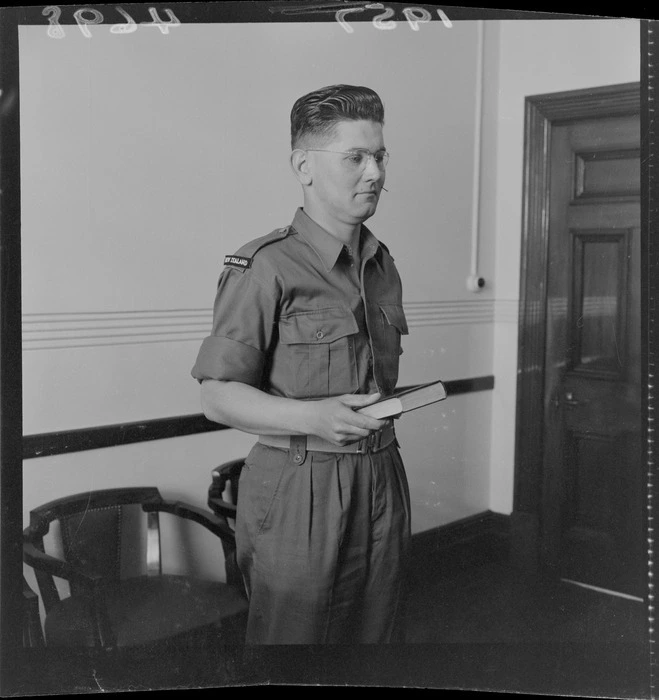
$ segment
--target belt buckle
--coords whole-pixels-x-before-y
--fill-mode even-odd
[[[384,429],[380,429],[359,441],[357,451],[357,453],[362,454],[379,451],[382,445]]]
[[[372,433],[366,437],[361,439],[357,444],[357,448],[356,452],[359,454],[365,454],[372,451],[373,440],[375,433]]]
[[[382,441],[383,431],[384,430],[380,429],[368,436],[368,447],[369,451],[374,452],[379,451]]]

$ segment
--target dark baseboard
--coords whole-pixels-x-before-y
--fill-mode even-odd
[[[411,539],[411,584],[422,583],[429,579],[435,579],[439,576],[445,577],[469,567],[487,563],[508,561],[510,544],[510,516],[493,512],[488,510],[433,529],[414,534]]]

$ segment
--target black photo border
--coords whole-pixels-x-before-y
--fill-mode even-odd
[[[370,648],[360,647],[229,648],[220,662],[216,657],[202,653],[166,670],[158,659],[112,657],[97,653],[57,655],[49,650],[22,649],[22,464],[25,442],[22,432],[20,114],[18,47],[18,26],[28,24],[49,27],[44,5],[0,9],[0,491],[0,692],[1,696],[80,693],[105,691],[208,688],[251,685],[341,685],[455,689],[468,690],[458,681],[472,668],[473,690],[489,691],[479,683],[478,665],[488,664],[488,650],[482,645],[413,645]],[[645,262],[642,272],[644,462],[647,468],[648,630],[649,639],[648,670],[651,698],[659,684],[654,629],[654,525],[659,515],[656,504],[657,486],[654,455],[655,389],[659,247],[656,236],[659,202],[657,127],[654,114],[658,84],[656,50],[659,28],[644,10],[639,18],[628,5],[629,16],[641,19],[642,179],[642,248]],[[147,8],[153,8],[163,20],[169,7],[182,23],[285,22],[326,22],[340,9],[357,8],[347,18],[351,22],[370,22],[381,10],[366,9],[370,2],[282,0],[269,2],[170,3],[121,3],[109,5],[61,5],[60,25],[74,25],[73,11],[77,8],[97,9],[111,25],[124,21],[115,9],[118,4],[138,21],[148,21]],[[593,19],[593,13],[575,14],[575,9],[556,11],[556,4],[541,11],[459,7],[421,3],[383,3],[395,11],[394,21],[406,21],[402,9],[410,6],[430,9],[435,21],[441,21],[435,10],[440,7],[451,20],[480,19]]]

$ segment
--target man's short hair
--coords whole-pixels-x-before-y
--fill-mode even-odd
[[[338,84],[318,89],[299,98],[295,103],[291,112],[291,149],[299,148],[301,143],[309,137],[314,137],[323,139],[331,136],[337,123],[348,120],[367,120],[384,124],[384,109],[381,99],[375,91],[367,87]]]

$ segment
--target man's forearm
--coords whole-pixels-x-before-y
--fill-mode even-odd
[[[313,432],[309,402],[273,396],[249,385],[233,381],[204,380],[201,389],[201,398],[204,414],[211,420],[249,433],[265,435],[278,435],[307,434]]]

